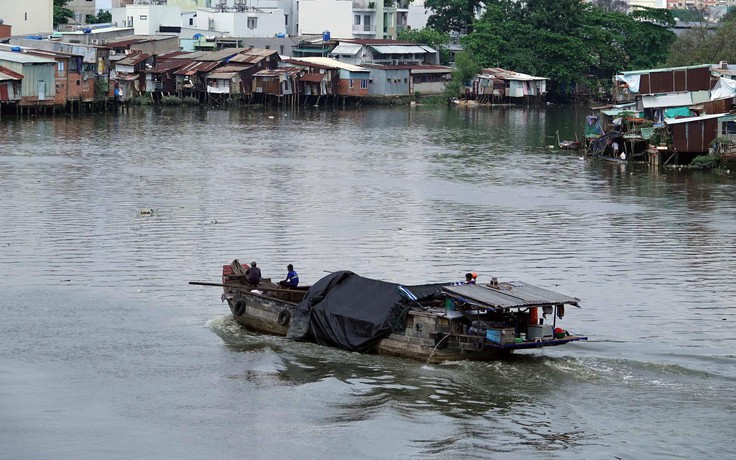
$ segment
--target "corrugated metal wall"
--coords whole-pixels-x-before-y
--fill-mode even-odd
[[[717,137],[718,121],[717,117],[696,122],[678,124],[673,126],[673,145],[676,150],[680,152],[691,153],[704,153],[708,152],[708,145]]]
[[[667,70],[659,72],[642,73],[640,80],[640,94],[650,94],[667,93],[689,91],[711,90],[710,67],[701,67],[703,68],[672,70]]]

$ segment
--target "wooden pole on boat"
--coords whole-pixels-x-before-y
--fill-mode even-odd
[[[266,287],[262,286],[238,285],[217,283],[203,282],[191,281],[187,284],[194,285],[210,286],[219,287],[225,287],[237,289],[255,289],[272,292],[293,292],[295,291],[290,289],[274,288]]]

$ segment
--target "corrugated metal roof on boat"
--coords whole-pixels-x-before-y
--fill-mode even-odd
[[[496,307],[508,308],[560,304],[578,305],[579,299],[561,294],[523,282],[515,281],[500,283],[498,289],[483,285],[456,285],[446,286],[443,290],[455,295],[484,304]]]

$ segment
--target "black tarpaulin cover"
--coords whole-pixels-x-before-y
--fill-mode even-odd
[[[367,352],[377,341],[391,333],[392,329],[406,318],[404,314],[408,305],[401,302],[402,298],[398,290],[399,284],[365,278],[349,271],[333,272],[320,280],[311,287],[302,301],[297,306],[293,315],[287,337],[294,340],[309,341],[354,351]],[[426,286],[421,293],[425,294]]]

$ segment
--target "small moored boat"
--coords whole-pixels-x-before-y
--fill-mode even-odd
[[[266,279],[255,285],[247,284],[242,266],[236,259],[229,265],[223,266],[222,283],[189,282],[193,284],[223,287],[222,301],[227,301],[236,322],[251,330],[353,351],[384,354],[435,362],[458,360],[492,360],[507,356],[515,351],[563,345],[588,338],[567,332],[557,325],[564,316],[566,304],[577,307],[580,300],[523,282],[498,282],[494,277],[488,284],[441,283],[418,285],[405,285],[366,278],[349,271],[332,272],[311,286],[285,288]]]

